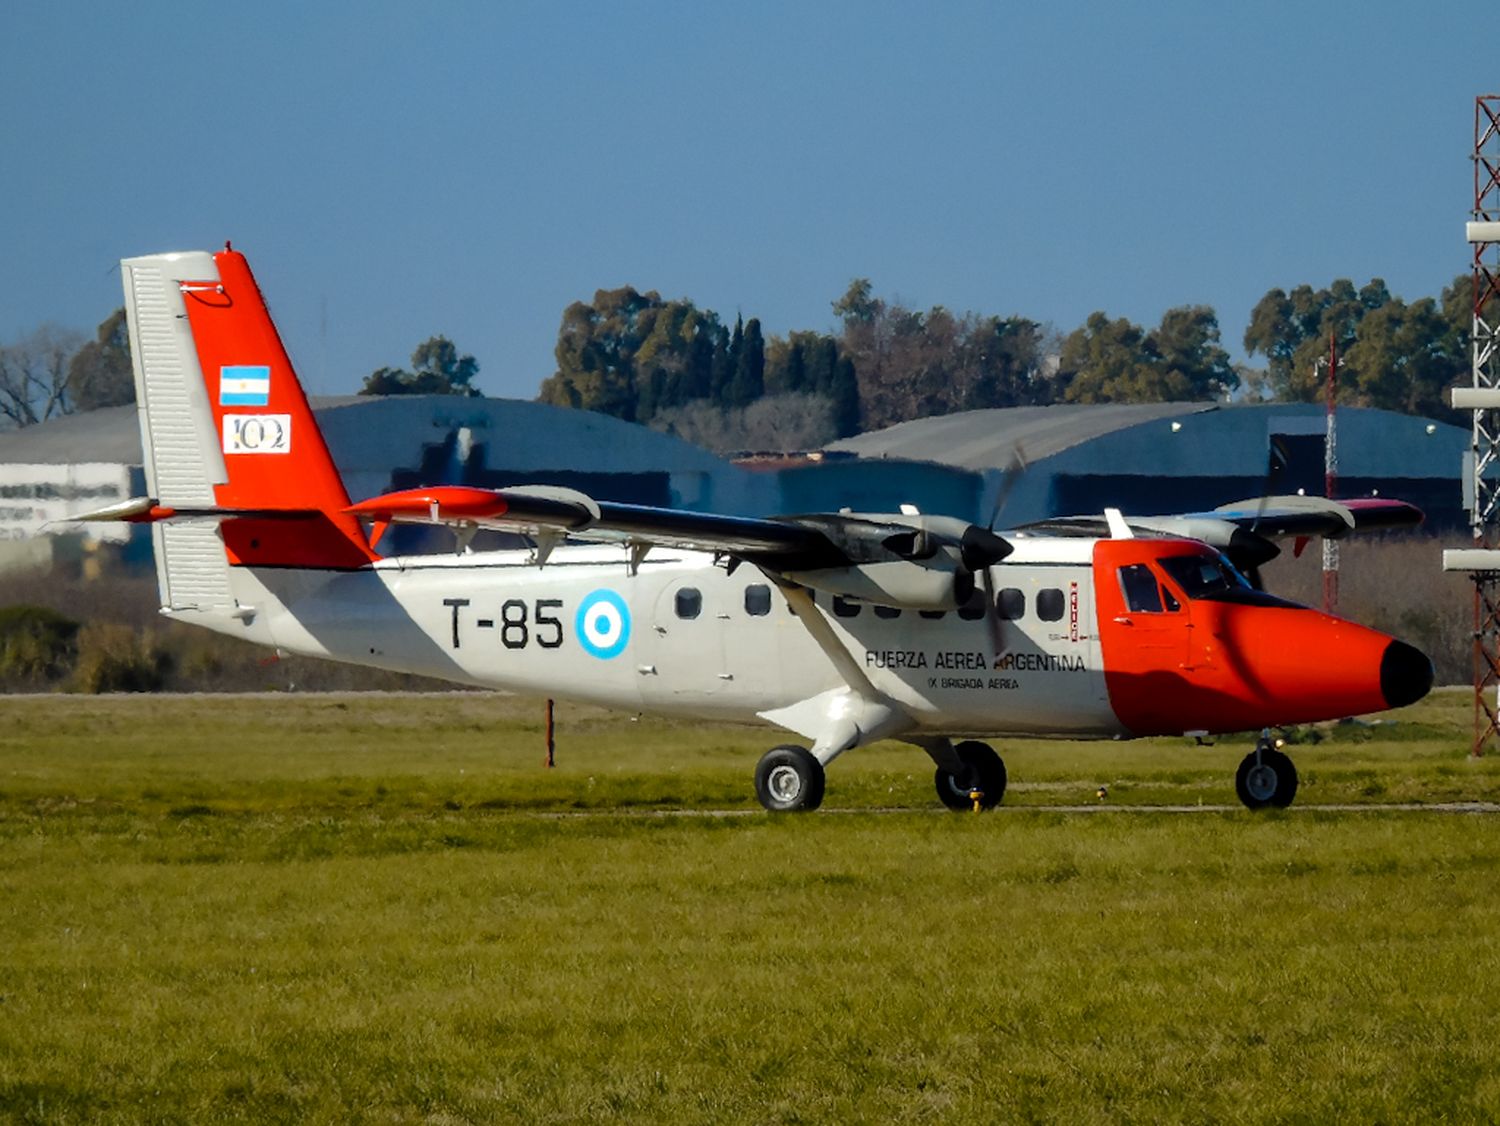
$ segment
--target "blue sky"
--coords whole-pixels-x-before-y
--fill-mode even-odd
[[[1500,90],[1500,59],[1468,4],[1358,3],[805,3],[7,4],[0,25],[0,342],[49,320],[91,331],[119,302],[119,257],[233,243],[248,254],[294,358],[314,391],[346,393],[378,365],[403,365],[418,342],[441,332],[479,359],[486,393],[530,397],[547,374],[562,308],[622,283],[761,319],[768,332],[832,326],[830,304],[856,275],[912,305],[1029,316],[1071,330],[1096,308],[1151,325],[1173,304],[1213,304],[1235,355],[1251,306],[1269,287],[1381,276],[1404,298],[1434,295],[1468,264],[1461,228],[1472,202],[1473,97]]]

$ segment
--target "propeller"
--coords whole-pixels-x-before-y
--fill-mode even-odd
[[[1280,547],[1252,530],[1239,528],[1232,533],[1225,553],[1233,564],[1243,573],[1254,589],[1264,590],[1259,567],[1280,555]]]
[[[1004,560],[1014,549],[1013,545],[991,530],[971,524],[964,532],[960,541],[960,560],[967,570],[977,573]]]
[[[1022,447],[1018,444],[1013,450],[1012,455],[1003,472],[1002,480],[994,501],[986,528],[993,532],[999,517],[1014,488],[1026,471],[1027,467]]]
[[[1014,550],[1014,546],[993,531],[1014,488],[1026,471],[1023,449],[1017,444],[1005,469],[985,529],[972,524],[963,535],[961,548],[964,565],[980,575],[985,601],[984,614],[994,662],[1005,652],[1003,629],[998,610],[997,598],[991,566],[1000,562]]]
[[[1279,486],[1290,461],[1290,454],[1281,435],[1273,435],[1269,441],[1267,472],[1256,514],[1241,546],[1247,557],[1243,570],[1252,587],[1259,591],[1264,589],[1259,567],[1279,555],[1279,547],[1257,534],[1272,496],[1282,492]],[[1235,538],[1239,538],[1241,533],[1236,531]],[[1270,554],[1263,554],[1268,547]]]

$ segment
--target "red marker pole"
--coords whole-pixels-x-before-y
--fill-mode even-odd
[[[555,765],[554,752],[555,748],[554,735],[554,702],[552,698],[548,698],[546,702],[546,757],[545,764],[548,769],[552,769]]]

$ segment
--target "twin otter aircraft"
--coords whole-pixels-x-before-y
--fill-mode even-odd
[[[163,614],[289,652],[622,708],[779,725],[811,743],[772,748],[755,768],[755,791],[767,811],[813,810],[823,801],[826,765],[842,752],[888,737],[915,744],[935,761],[937,796],[952,809],[991,807],[1001,801],[1008,776],[999,755],[974,735],[1114,737],[1224,733],[1343,717],[1411,704],[1430,690],[1433,667],[1421,651],[1377,631],[1264,594],[1241,578],[1278,552],[1266,537],[1327,535],[1416,524],[1421,514],[1401,502],[1276,498],[1197,516],[1058,520],[1000,533],[953,518],[902,513],[741,518],[605,502],[565,488],[431,486],[350,502],[244,256],[226,250],[155,255],[122,262],[149,495],[80,518],[151,522]],[[1288,805],[1298,785],[1294,766],[1264,732],[1236,775],[1238,796],[1250,808]],[[392,521],[444,525],[456,532],[459,554],[381,557],[376,548]],[[471,553],[466,546],[479,528],[524,533],[533,548]]]

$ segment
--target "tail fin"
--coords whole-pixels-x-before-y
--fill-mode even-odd
[[[158,525],[156,544],[164,604],[174,607],[222,605],[229,603],[228,565],[351,569],[375,558],[356,519],[344,512],[350,501],[244,256],[226,247],[223,252],[155,255],[124,260],[122,270],[148,487],[161,509],[200,513],[212,519]]]

